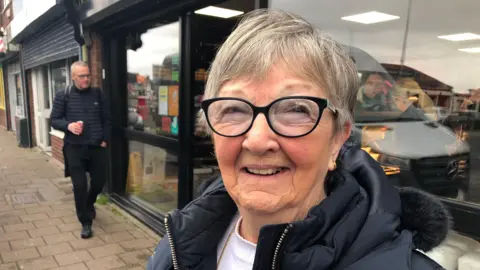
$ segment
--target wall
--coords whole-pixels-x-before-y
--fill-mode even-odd
[[[6,111],[0,109],[0,126],[4,128],[7,128],[7,124]]]
[[[40,1],[36,0],[22,0],[22,4],[20,8],[18,5],[14,7],[15,17],[11,23],[11,38],[14,38],[24,30],[29,25],[37,19],[51,8],[57,4],[57,0],[44,0]]]
[[[4,27],[8,26],[13,18],[13,14],[14,16],[12,5],[13,1],[11,1],[3,10],[2,14],[1,15],[1,23],[3,27]]]
[[[102,48],[101,42],[101,38],[97,33],[93,32],[92,31],[91,36],[92,44],[89,51],[89,55],[88,60],[92,76],[92,85],[100,87],[102,86],[102,63],[101,46]]]
[[[51,139],[52,155],[55,159],[63,163],[64,162],[62,149],[63,147],[63,139],[58,137],[54,135],[51,135]]]
[[[0,73],[0,76],[4,77],[4,85],[5,109],[0,109],[0,126],[6,129],[8,127],[8,123],[9,119],[7,112],[8,105],[7,103],[9,102],[8,97],[8,88],[7,77]],[[0,23],[2,27],[6,28],[10,23],[13,18],[13,10],[12,5],[13,1],[9,2],[6,7],[3,7],[3,2],[2,0],[1,6],[2,10],[3,10],[0,16]],[[5,46],[7,46],[8,39],[5,37],[3,38]]]

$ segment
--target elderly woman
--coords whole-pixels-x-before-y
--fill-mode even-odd
[[[348,54],[333,40],[304,20],[294,15],[280,11],[259,10],[247,15],[220,48],[212,65],[206,88],[201,121],[211,133],[222,177],[210,183],[202,195],[181,210],[172,211],[165,219],[166,234],[149,260],[148,269],[316,269],[369,269],[441,269],[416,249],[427,251],[442,241],[448,229],[448,214],[436,200],[414,189],[401,192],[389,184],[381,167],[367,154],[351,143],[346,144],[352,129],[354,108],[358,87],[356,70]]]

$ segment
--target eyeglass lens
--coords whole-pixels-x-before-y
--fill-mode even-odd
[[[279,134],[285,136],[302,136],[312,131],[315,127],[321,115],[321,111],[318,104],[314,101],[302,98],[296,99],[287,99],[279,100],[270,106],[267,117],[273,130]],[[238,100],[218,100],[209,105],[207,117],[213,130],[223,136],[237,136],[246,132],[250,127],[254,120],[254,112],[252,107],[246,102]]]

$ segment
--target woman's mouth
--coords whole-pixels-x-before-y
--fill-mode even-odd
[[[249,168],[248,167],[243,169],[248,173],[253,175],[257,175],[266,176],[275,175],[284,171],[288,170],[288,168],[282,167],[265,169]]]

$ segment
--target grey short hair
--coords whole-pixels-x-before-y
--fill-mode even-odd
[[[281,62],[285,64],[298,76],[311,82],[324,89],[328,98],[339,111],[334,131],[342,131],[346,123],[354,123],[353,115],[358,89],[358,77],[356,67],[349,55],[342,46],[325,33],[299,16],[284,11],[260,9],[246,14],[218,51],[209,72],[204,95],[204,99],[216,98],[223,84],[231,80],[244,78],[261,81],[276,63]],[[199,111],[199,125],[210,135],[211,131],[207,124],[204,111]]]
[[[73,72],[74,68],[79,67],[89,67],[88,63],[84,61],[78,60],[80,61],[77,61],[73,63],[72,64],[70,70],[73,75]]]

